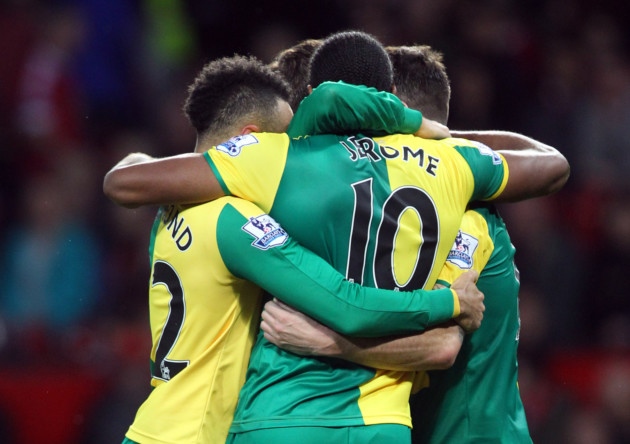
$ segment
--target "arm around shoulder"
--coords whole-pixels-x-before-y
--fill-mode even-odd
[[[115,165],[105,176],[103,184],[104,194],[115,203],[123,207],[132,208],[144,205],[157,204],[187,204],[207,202],[225,194],[202,153],[192,153],[158,159],[141,153],[132,153]]]
[[[543,152],[526,151],[518,152],[502,152],[509,169],[510,175],[505,189],[497,201],[512,202],[554,194],[563,188],[570,176],[570,167],[566,158],[558,150]]]
[[[496,201],[510,202],[549,195],[559,191],[566,183],[570,174],[570,166],[566,158],[560,151],[553,147],[526,136],[516,133],[504,131],[451,131],[452,136],[464,138],[480,142],[490,147],[502,155],[508,164],[509,178],[506,187]]]

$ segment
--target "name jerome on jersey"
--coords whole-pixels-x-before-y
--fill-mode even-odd
[[[405,163],[417,158],[419,168],[424,168],[427,173],[435,177],[440,159],[431,155],[426,155],[424,150],[421,148],[414,150],[408,146],[404,146],[400,149],[384,145],[380,145],[372,139],[367,137],[357,138],[353,136],[348,138],[352,145],[351,146],[343,141],[340,142],[345,149],[350,153],[350,160],[355,161],[362,159],[368,159],[375,162],[384,159],[394,159],[402,156]]]
[[[185,224],[184,218],[180,216],[180,210],[172,204],[170,206],[163,208],[161,216],[162,221],[166,228],[170,233],[177,246],[180,251],[184,251],[188,249],[192,243],[193,237],[192,232],[189,226]]]

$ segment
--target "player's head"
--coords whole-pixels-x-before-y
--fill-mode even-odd
[[[451,92],[449,79],[443,61],[443,57],[441,53],[425,45],[416,45],[412,46],[401,46],[395,47],[391,46],[386,48],[392,62],[394,70],[394,82],[396,86],[396,95],[411,108],[418,109],[428,118],[446,124],[448,118],[450,96]]]
[[[307,86],[309,82],[309,65],[310,59],[313,53],[320,45],[322,41],[317,39],[306,39],[293,46],[279,53],[270,64],[270,67],[281,75],[289,84],[291,88],[290,104],[293,110],[295,110],[303,98],[309,94]]]
[[[184,112],[197,132],[199,139],[205,143],[216,144],[237,135],[253,131],[276,132],[285,132],[292,115],[288,102],[289,98],[289,87],[282,77],[256,58],[236,55],[211,61],[204,66],[188,90],[188,96],[184,105]]]
[[[324,81],[342,81],[352,84],[373,87],[381,91],[391,92],[394,84],[392,64],[382,44],[372,36],[366,33],[357,31],[346,31],[333,34],[324,39],[319,47],[315,50],[310,63],[310,84],[313,89]]]

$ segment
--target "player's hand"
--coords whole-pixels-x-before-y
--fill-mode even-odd
[[[463,274],[455,280],[451,287],[457,294],[459,298],[460,308],[460,315],[454,320],[468,333],[469,333],[479,328],[481,324],[485,307],[483,302],[484,298],[483,292],[479,291],[476,285],[476,281],[479,275],[477,271],[472,270]]]
[[[444,125],[435,121],[428,119],[423,117],[421,125],[414,135],[427,139],[437,139],[437,140],[446,138],[451,137],[449,128]]]
[[[340,353],[335,339],[340,336],[332,330],[304,314],[292,308],[278,300],[275,299],[266,303],[261,316],[261,327],[265,338],[275,345],[287,351],[304,356],[332,356]]]

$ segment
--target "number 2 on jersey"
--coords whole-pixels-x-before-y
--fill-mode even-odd
[[[155,365],[151,374],[155,378],[168,381],[189,365],[189,361],[173,360],[166,359],[168,355],[173,349],[181,331],[185,317],[185,303],[184,292],[179,277],[174,269],[169,263],[162,261],[156,261],[154,265],[153,276],[153,286],[160,285],[164,285],[171,297],[169,304],[169,312],[157,345],[156,352]]]

